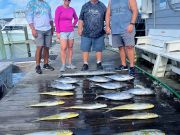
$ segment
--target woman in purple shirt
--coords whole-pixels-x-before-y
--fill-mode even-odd
[[[57,41],[60,41],[61,49],[61,61],[62,65],[60,69],[61,72],[65,71],[66,68],[73,69],[77,68],[72,64],[73,47],[74,41],[74,28],[78,21],[78,19],[77,15],[75,11],[72,7],[69,6],[71,1],[72,0],[64,0],[64,4],[60,6],[57,7],[55,14],[55,23],[56,29]],[[66,55],[68,58],[68,65],[66,65]],[[71,21],[74,20],[73,22]],[[66,53],[67,50],[67,55]]]

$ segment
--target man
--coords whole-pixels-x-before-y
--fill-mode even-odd
[[[40,65],[40,63],[42,51],[43,48],[44,60],[44,64],[43,68],[46,69],[48,69],[52,71],[55,69],[48,64],[49,53],[49,49],[51,46],[52,39],[52,35],[54,31],[53,24],[53,22],[51,14],[51,9],[49,5],[43,0],[30,0],[28,4],[27,3],[27,8],[26,17],[29,25],[32,31],[32,34],[35,39],[35,42],[37,46],[36,51],[36,73],[41,74],[42,74],[42,71]]]
[[[120,56],[121,60],[121,65],[116,69],[119,70],[128,70],[128,68],[126,64],[126,53],[127,55],[130,63],[129,74],[134,76],[135,72],[134,64],[135,60],[135,56],[134,47],[135,43],[134,39],[135,33],[135,24],[138,13],[137,5],[136,0],[109,0],[109,3],[106,14],[106,31],[109,35],[110,31],[112,35],[112,41],[113,47],[118,47],[119,49]],[[111,21],[111,29],[110,26],[110,19]]]
[[[88,70],[89,69],[88,65],[89,53],[91,50],[91,49],[96,52],[97,66],[97,70],[101,70],[103,69],[102,64],[102,51],[103,51],[105,47],[104,38],[105,31],[104,30],[104,24],[106,11],[106,7],[103,3],[98,0],[90,0],[90,1],[84,4],[81,10],[78,27],[78,33],[81,37],[81,49],[83,53],[83,60],[84,64],[81,70],[84,71]]]

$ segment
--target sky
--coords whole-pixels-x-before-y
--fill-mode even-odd
[[[0,0],[0,18],[12,18],[13,16],[13,12],[20,9],[25,9],[26,5],[29,0]],[[74,8],[76,11],[79,16],[79,13],[83,4],[87,1],[89,0],[72,0],[70,6]],[[52,14],[54,17],[54,13],[57,6],[61,5],[63,0],[46,0],[50,5],[52,9]],[[106,6],[108,2],[108,1],[109,0],[101,0]],[[137,1],[139,8],[141,4],[141,0],[137,0]]]

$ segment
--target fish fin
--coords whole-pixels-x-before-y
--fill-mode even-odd
[[[139,88],[143,88],[141,89],[146,88],[144,86],[140,85],[135,85],[135,87]]]
[[[110,117],[113,118],[109,121],[115,121],[121,119],[117,117]]]
[[[39,120],[41,119],[35,119],[37,120],[33,120],[32,123],[37,122],[41,121]]]

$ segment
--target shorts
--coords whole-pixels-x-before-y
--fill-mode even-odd
[[[113,34],[112,37],[112,46],[115,48],[117,48],[125,46],[133,46],[134,48],[135,44],[135,32],[130,33],[126,32],[127,33],[117,34]]]
[[[52,35],[51,30],[45,31],[36,30],[38,35],[35,39],[35,42],[36,46],[41,46],[48,47],[48,48],[52,46]]]
[[[90,38],[82,36],[81,39],[81,46],[80,46],[82,51],[85,52],[91,52],[91,50],[97,52],[102,52],[105,48],[104,36],[103,36],[96,38]]]
[[[68,39],[73,40],[74,38],[74,31],[72,32],[60,32],[60,39],[61,39],[70,40]]]

